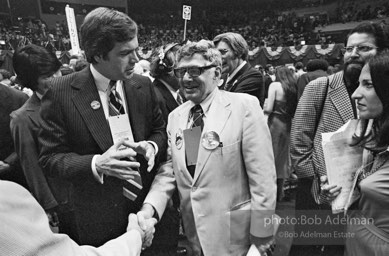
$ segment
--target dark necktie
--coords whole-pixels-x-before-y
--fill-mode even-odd
[[[202,130],[204,126],[203,115],[203,111],[201,105],[195,105],[191,110],[191,115],[193,122],[192,127],[195,127],[200,126]]]
[[[204,126],[203,115],[203,111],[201,106],[199,105],[194,105],[196,106],[192,107],[190,114],[190,118],[193,120],[192,127],[192,128],[200,126],[202,131]],[[192,177],[194,177],[195,169],[196,169],[196,165],[189,165],[191,166],[187,166],[187,168]]]
[[[109,115],[111,116],[115,116],[126,113],[124,111],[123,103],[121,97],[117,91],[116,90],[116,81],[111,80],[109,84],[110,89],[109,102]]]
[[[121,114],[125,114],[123,104],[123,102],[120,95],[119,94],[116,90],[116,81],[111,80],[109,84],[110,91],[109,100],[109,115],[112,116],[116,116]],[[138,171],[139,175],[135,175],[133,179],[126,180],[124,181],[123,190],[123,194],[124,196],[132,201],[135,201],[138,195],[142,189],[143,188],[142,184],[142,180],[140,174]],[[134,161],[130,159],[125,158],[127,159],[122,159],[128,161]]]

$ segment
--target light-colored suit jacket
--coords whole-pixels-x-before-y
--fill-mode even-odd
[[[153,183],[145,202],[153,205],[161,217],[162,212],[176,185],[179,192],[185,232],[191,244],[195,255],[201,255],[201,251],[206,255],[246,255],[250,245],[250,234],[259,237],[272,237],[273,229],[272,225],[265,225],[264,220],[272,215],[275,209],[276,187],[275,183],[276,177],[270,133],[267,126],[258,101],[255,97],[246,94],[217,91],[206,117],[203,133],[214,131],[219,135],[222,145],[213,150],[205,149],[200,143],[195,174],[193,178],[187,170],[185,158],[185,142],[182,137],[182,146],[177,138],[186,129],[189,112],[194,103],[187,102],[176,109],[170,114],[167,128],[168,136],[168,162],[161,167]]]
[[[135,230],[128,232],[117,238],[108,242],[99,248],[95,248],[90,246],[79,246],[66,235],[52,233],[49,227],[47,216],[36,200],[30,195],[28,191],[15,183],[4,181],[0,181],[0,254],[10,256],[30,255],[55,256],[73,256],[90,255],[99,256],[140,255],[141,243],[141,238],[139,233]]]
[[[337,130],[349,120],[355,117],[353,111],[350,97],[343,81],[343,72],[340,72],[328,77],[329,85],[327,90],[325,89],[327,85],[327,77],[322,77],[310,82],[305,89],[301,98],[298,104],[292,125],[291,134],[291,157],[293,166],[296,173],[299,178],[314,177],[312,192],[317,203],[325,202],[320,198],[319,187],[319,177],[326,174],[326,170],[323,152],[321,143],[322,141],[321,133],[332,132]],[[325,101],[323,106],[323,99]]]

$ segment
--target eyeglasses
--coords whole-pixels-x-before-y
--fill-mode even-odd
[[[178,68],[174,69],[174,75],[178,78],[183,78],[186,72],[187,73],[192,77],[197,77],[201,75],[205,70],[215,67],[217,67],[217,65],[213,64],[210,65],[201,67],[192,67]]]
[[[228,52],[230,51],[227,49],[219,49],[219,52],[223,55],[224,55]]]
[[[351,46],[345,47],[343,48],[344,52],[351,53],[356,49],[357,52],[366,53],[374,49],[375,49],[379,48],[374,46],[360,45],[356,45],[358,46]]]

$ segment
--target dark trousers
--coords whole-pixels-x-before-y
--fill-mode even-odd
[[[306,211],[308,215],[310,211],[318,210],[322,211],[329,211],[330,215],[330,206],[326,205],[318,205],[315,201],[312,195],[311,191],[313,179],[307,178],[300,178],[298,181],[298,185],[296,191],[296,203],[295,207],[296,211],[296,218],[302,218],[298,214],[302,214]],[[344,245],[308,245],[292,244],[289,256],[342,256],[344,253]],[[304,226],[295,226],[295,233],[299,234],[304,231]]]

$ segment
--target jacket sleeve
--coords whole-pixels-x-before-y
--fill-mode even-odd
[[[58,205],[50,189],[41,167],[39,164],[39,155],[38,151],[37,138],[29,124],[30,120],[28,115],[24,112],[19,115],[14,112],[11,115],[11,121],[10,126],[16,152],[20,160],[20,163],[24,173],[30,191],[46,211]]]
[[[250,234],[255,237],[263,238],[268,237],[273,235],[273,225],[266,225],[265,220],[270,218],[274,212],[276,201],[276,175],[271,137],[264,115],[260,109],[259,102],[254,98],[250,98],[245,105],[245,111],[243,119],[242,150],[245,168],[247,173],[250,193],[251,195],[251,221]]]
[[[312,159],[314,137],[315,137],[317,125],[321,118],[323,102],[325,99],[327,91],[326,87],[327,83],[327,78],[319,78],[309,83],[306,87],[299,101],[292,124],[291,133],[291,144],[290,153],[293,167],[298,177],[301,178],[313,177],[315,170]]]
[[[19,255],[56,256],[109,256],[126,255],[136,256],[140,255],[142,241],[138,231],[131,230],[122,235],[117,238],[111,240],[98,248],[90,246],[80,246],[66,235],[62,234],[55,234],[51,232],[47,217],[44,211],[27,190],[14,183],[8,182],[0,181],[0,223],[1,250],[2,255],[14,256]]]

